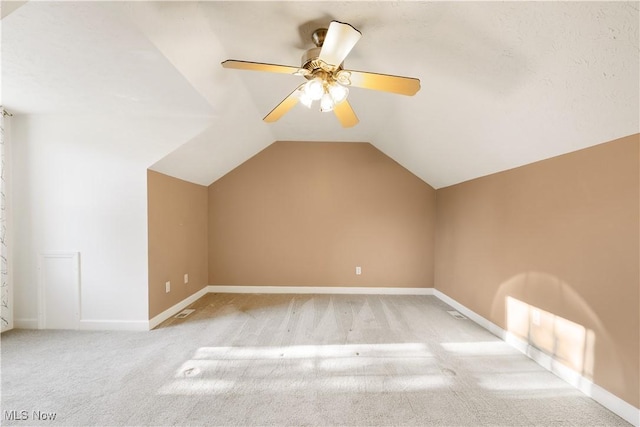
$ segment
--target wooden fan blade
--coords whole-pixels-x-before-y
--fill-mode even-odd
[[[351,86],[394,93],[411,96],[418,92],[420,88],[420,80],[415,78],[373,73],[348,70]]]
[[[334,112],[341,124],[344,128],[355,126],[359,121],[355,113],[348,100],[344,100],[344,101],[334,106]]]
[[[337,67],[341,64],[352,49],[362,36],[360,32],[349,24],[343,23],[333,20],[330,24],[321,49],[319,59],[330,65]]]
[[[251,62],[249,61],[227,60],[221,63],[224,68],[229,68],[246,70],[259,71],[278,73],[293,74],[297,73],[300,69],[297,67],[273,64]]]
[[[299,86],[287,97],[270,112],[263,120],[270,123],[274,122],[278,120],[298,103],[299,99],[297,92],[304,84]]]

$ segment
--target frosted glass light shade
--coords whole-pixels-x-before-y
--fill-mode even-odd
[[[320,101],[320,108],[322,112],[325,112],[332,111],[334,107],[334,103],[333,99],[329,93],[325,93],[322,97]]]
[[[347,98],[348,94],[348,88],[337,83],[332,83],[329,88],[329,92],[333,100],[336,105],[342,102]]]
[[[323,95],[324,91],[324,87],[323,82],[320,78],[316,77],[305,84],[304,89],[305,94],[313,101],[321,99]]]
[[[304,105],[305,107],[310,108],[312,104],[313,101],[307,94],[304,90],[301,90],[299,95],[299,99],[300,103]]]

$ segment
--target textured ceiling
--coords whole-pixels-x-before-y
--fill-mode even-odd
[[[639,2],[303,2],[29,2],[2,14],[2,103],[16,114],[59,113],[168,117],[203,117],[208,125],[198,136],[180,142],[179,147],[150,168],[206,186],[276,140],[317,141],[367,141],[430,184],[439,188],[639,132]],[[303,52],[312,46],[309,35],[317,28],[334,19],[351,23],[364,34],[345,62],[346,68],[420,78],[422,88],[414,98],[352,88],[349,99],[361,122],[353,128],[342,129],[334,116],[297,106],[274,125],[263,123],[261,119],[303,80],[295,76],[223,69],[219,62],[229,58],[298,66]]]

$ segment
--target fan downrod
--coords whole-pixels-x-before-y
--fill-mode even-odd
[[[328,30],[325,28],[320,28],[316,30],[315,30],[312,35],[312,40],[316,46],[317,47],[322,47]]]

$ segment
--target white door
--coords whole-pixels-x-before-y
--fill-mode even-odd
[[[79,252],[47,252],[41,254],[39,265],[40,274],[39,299],[39,329],[78,329],[79,323],[80,301],[80,289]]]

